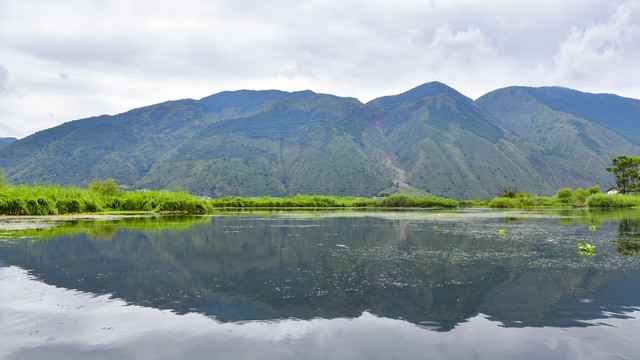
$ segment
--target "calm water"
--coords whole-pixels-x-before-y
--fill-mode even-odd
[[[229,213],[205,217],[160,217],[80,219],[32,219],[0,218],[0,227],[23,230],[0,230],[0,359],[129,359],[133,358],[174,359],[459,359],[634,359],[640,351],[640,246],[639,211],[596,212],[584,210],[560,211],[493,212],[486,210],[451,211],[357,212],[279,212]],[[577,243],[595,245],[594,255],[580,256]]]

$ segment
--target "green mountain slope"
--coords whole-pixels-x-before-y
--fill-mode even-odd
[[[235,93],[224,92],[219,95],[230,105],[224,107],[224,101],[217,101],[216,94],[200,101],[188,100],[172,101],[132,110],[115,116],[103,116],[73,121],[34,134],[3,148],[0,158],[0,168],[5,169],[7,178],[12,182],[21,183],[45,182],[63,185],[80,184],[84,185],[96,178],[114,178],[122,185],[131,186],[142,178],[160,158],[208,125],[237,113],[251,114],[285,93],[279,92],[267,92],[239,91],[236,95],[249,105],[241,109],[231,100]]]
[[[622,124],[629,127],[632,122],[627,116],[624,105],[617,119],[625,119],[602,125],[603,119],[597,121],[579,116],[588,113],[588,110],[577,111],[579,114],[556,110],[567,93],[567,89],[539,89],[519,87],[512,87],[494,91],[478,99],[476,103],[502,125],[527,141],[545,150],[541,151],[530,151],[527,156],[533,166],[554,188],[565,187],[582,187],[600,184],[604,186],[612,185],[613,179],[605,169],[610,163],[612,158],[621,154],[640,154],[640,147],[628,139],[629,132],[619,133],[610,129]],[[603,110],[611,97],[603,96],[604,102],[597,102],[598,96],[570,91],[576,98],[561,106],[567,111],[571,110],[571,103],[576,104],[591,100],[590,108]],[[562,95],[552,100],[540,101],[541,90],[547,98],[556,92]],[[606,111],[615,113],[615,107]],[[634,135],[638,133],[637,126]]]
[[[441,83],[431,83],[423,85],[403,94],[373,100],[369,104],[389,112],[394,120],[387,130],[386,141],[398,166],[407,171],[406,182],[411,185],[435,194],[458,198],[487,198],[498,195],[505,186],[517,186],[539,193],[553,191],[543,178],[533,170],[524,153],[520,148],[521,140],[483,114],[473,101]]]
[[[638,131],[640,124],[640,100],[625,98],[611,94],[597,94],[585,93],[570,89],[558,87],[542,87],[538,88],[527,88],[528,93],[540,102],[546,105],[556,111],[568,113],[594,122],[618,133],[640,145],[640,131]]]
[[[4,138],[0,138],[0,148],[1,148],[9,144],[18,140],[19,139],[11,137],[8,137]]]
[[[104,116],[70,122],[49,130],[42,131],[4,148],[0,167],[7,169],[8,178],[15,182],[31,183],[37,181],[66,185],[73,184],[85,184],[95,178],[113,177],[122,184],[129,185],[139,179],[160,156],[206,125],[206,118],[201,110],[191,101],[180,101],[151,106],[114,116]]]
[[[140,187],[158,188],[163,185],[171,189],[188,189],[200,194],[250,196],[284,196],[292,194],[371,195],[389,184],[390,176],[383,165],[375,161],[376,145],[370,139],[376,132],[373,126],[364,120],[374,118],[378,115],[356,100],[305,92],[299,92],[272,104],[262,112],[250,117],[217,122],[204,129],[159,161],[139,183]]]

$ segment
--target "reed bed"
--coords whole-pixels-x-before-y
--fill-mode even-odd
[[[310,195],[300,195],[283,198],[259,197],[246,198],[240,197],[205,200],[184,192],[152,191],[125,192],[121,191],[101,191],[99,187],[91,189],[75,187],[61,187],[43,184],[37,185],[15,185],[8,184],[0,186],[0,215],[52,215],[90,213],[123,212],[172,213],[199,214],[207,214],[221,208],[333,208],[337,207],[348,208],[414,208],[457,207],[458,203],[454,200],[433,197],[415,198],[404,195],[395,195],[383,199]]]

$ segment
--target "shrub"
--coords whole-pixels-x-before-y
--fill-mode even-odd
[[[102,195],[112,196],[116,196],[121,194],[121,192],[118,188],[116,184],[114,179],[103,180],[105,181],[97,179],[89,184],[89,189],[93,191]]]
[[[581,188],[577,188],[573,193],[573,197],[574,201],[584,202],[588,196],[587,192],[586,192]]]
[[[406,195],[401,194],[399,195],[395,195],[388,197],[384,198],[382,201],[382,206],[385,207],[410,207],[409,202],[409,197]]]
[[[571,200],[573,192],[572,191],[570,188],[562,188],[564,189],[559,189],[557,192],[557,196],[559,200],[563,202],[567,202],[570,200]]]
[[[601,192],[600,186],[598,185],[591,187],[587,189],[587,195],[589,196],[595,194],[600,194]]]
[[[518,207],[521,205],[520,204],[517,200],[506,197],[500,197],[492,199],[489,203],[489,207],[494,208],[513,208]]]
[[[506,188],[503,190],[503,194],[502,192],[501,197],[508,198],[516,198],[517,194],[517,189],[510,188]]]

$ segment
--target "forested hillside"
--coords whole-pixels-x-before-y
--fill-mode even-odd
[[[183,190],[212,197],[310,194],[352,196],[372,196],[377,193],[403,193],[441,196],[459,199],[484,199],[493,197],[509,186],[532,194],[551,195],[560,187],[585,188],[597,185],[607,188],[615,182],[605,169],[616,155],[640,156],[640,101],[611,95],[588,94],[569,89],[512,87],[494,91],[474,101],[442,83],[431,82],[397,95],[381,97],[364,104],[356,99],[310,92],[256,91],[245,90],[218,93],[199,100],[186,99],[153,105],[111,116],[107,115],[72,121],[10,143],[0,149],[0,165],[7,181],[15,183],[45,183],[85,186],[94,179],[114,178],[122,188]]]

